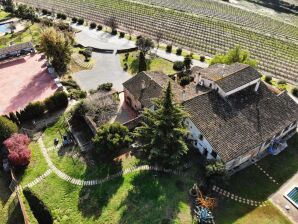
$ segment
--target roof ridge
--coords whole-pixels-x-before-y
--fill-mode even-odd
[[[246,66],[233,72],[231,72],[227,75],[226,75],[219,79],[213,82],[217,82],[222,80],[228,77],[233,74],[235,74],[245,69],[250,68],[252,67],[249,65],[237,62],[238,63],[233,63],[235,64],[239,64],[244,65]]]

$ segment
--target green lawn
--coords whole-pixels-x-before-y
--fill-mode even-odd
[[[0,37],[0,48],[7,46],[9,46],[10,43],[22,43],[26,42],[31,41],[35,44],[37,44],[38,43],[41,32],[41,28],[40,24],[36,23],[33,25],[31,25],[23,30],[15,33],[11,34],[10,33],[2,37]]]
[[[270,203],[264,207],[254,207],[231,200],[227,199],[220,199],[216,208],[214,212],[215,218],[216,223],[223,224],[281,224],[292,224],[275,206]]]
[[[287,180],[295,174],[298,170],[298,147],[297,149],[298,141],[298,133],[288,142],[289,147],[279,154],[275,156],[269,155],[257,163],[262,167],[279,182],[279,186],[275,184],[270,180],[255,166],[251,166],[235,174],[230,178],[228,186],[223,186],[223,188],[239,195],[239,196],[260,201],[262,200],[266,200],[267,197],[273,193]]]
[[[17,174],[19,180],[21,185],[25,185],[32,181],[36,178],[40,176],[44,173],[45,173],[48,168],[49,168],[43,156],[40,148],[37,142],[31,142],[30,147],[32,154],[32,155],[29,166],[22,172],[18,173]]]
[[[10,17],[10,13],[8,13],[2,10],[0,10],[0,20],[8,19]]]
[[[59,179],[55,176],[51,175],[44,181],[38,185],[34,186],[32,189],[46,204],[52,212],[56,223],[99,223],[97,224],[134,223],[146,224],[153,223],[160,223],[164,219],[169,219],[175,221],[172,223],[192,223],[192,219],[190,213],[187,191],[193,183],[191,179],[185,179],[178,186],[177,181],[181,181],[179,177],[166,176],[160,177],[155,177],[150,173],[134,173],[113,180],[107,183],[93,187],[84,187],[72,185],[64,181]]]
[[[165,73],[166,74],[172,74],[176,72],[173,69],[173,63],[164,59],[163,59],[159,57],[155,57],[157,58],[148,59],[146,60],[147,66],[147,70],[150,71],[160,71]],[[124,67],[124,64],[127,63],[128,67],[128,71],[130,74],[134,74],[138,73],[138,52],[133,52],[129,53],[128,61],[125,61],[125,54],[120,54],[120,58],[122,67]]]

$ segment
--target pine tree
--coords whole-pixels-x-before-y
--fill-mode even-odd
[[[168,86],[162,97],[154,101],[154,106],[155,110],[145,109],[142,115],[143,117],[143,121],[141,126],[136,128],[134,133],[138,140],[142,146],[140,150],[142,151],[149,162],[160,165],[164,167],[173,167],[177,165],[181,162],[181,158],[187,153],[188,149],[187,145],[185,141],[188,131],[185,126],[184,121],[188,116],[181,106],[173,102],[173,96],[170,81]]]

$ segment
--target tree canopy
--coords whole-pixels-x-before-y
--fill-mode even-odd
[[[214,57],[210,62],[210,65],[217,64],[215,63],[226,64],[232,64],[237,62],[245,64],[247,64],[253,67],[257,67],[258,62],[255,60],[250,58],[250,52],[247,50],[241,49],[241,47],[239,46],[235,46],[234,48],[229,50],[226,54],[219,54]]]
[[[150,38],[146,38],[142,37],[140,38],[136,41],[136,45],[140,51],[144,53],[144,55],[146,55],[150,49],[151,50],[153,47],[154,49],[154,44],[152,40]]]
[[[96,147],[98,152],[104,155],[105,157],[112,158],[124,147],[128,146],[128,144],[132,141],[129,135],[129,131],[128,128],[117,122],[110,124],[105,124],[100,127],[96,135],[93,139],[93,141]]]
[[[173,101],[173,96],[170,81],[166,90],[161,98],[154,100],[154,111],[149,109],[145,109],[142,115],[143,119],[142,125],[136,128],[134,134],[135,136],[142,146],[140,150],[142,151],[149,162],[160,165],[164,167],[172,167],[177,165],[181,162],[181,158],[187,153],[188,149],[187,145],[185,141],[188,131],[184,123],[184,122],[188,115],[179,104],[175,104]]]
[[[68,65],[71,59],[71,55],[72,51],[71,45],[73,40],[72,39],[68,34],[58,31],[52,27],[44,30],[41,35],[40,40],[40,46],[39,50],[44,53],[45,53],[46,57],[49,59],[53,66],[58,72],[62,72],[66,71]]]
[[[3,142],[3,141],[10,137],[12,134],[17,132],[18,130],[18,128],[16,124],[10,120],[5,117],[1,116],[0,117],[0,146]]]

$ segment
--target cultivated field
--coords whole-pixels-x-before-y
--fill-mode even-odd
[[[144,34],[155,38],[160,31],[163,35],[163,41],[208,55],[212,55],[226,51],[236,45],[240,45],[245,48],[249,49],[253,56],[260,61],[259,68],[264,71],[269,72],[277,77],[285,79],[294,83],[298,82],[297,72],[298,68],[298,28],[294,26],[253,13],[229,6],[207,0],[201,1],[187,0],[187,4],[183,1],[170,1],[148,0],[141,0],[143,3],[115,0],[110,1],[100,0],[87,0],[85,1],[73,0],[68,1],[66,5],[64,0],[22,0],[18,2],[23,2],[39,8],[45,8],[52,11],[60,11],[70,16],[83,17],[91,21],[103,24],[104,20],[112,16],[116,17],[119,27],[124,30],[132,30],[136,33]],[[169,7],[171,9],[144,4],[153,2],[157,5]],[[187,13],[181,11],[191,12]]]

